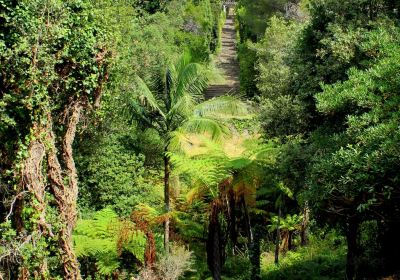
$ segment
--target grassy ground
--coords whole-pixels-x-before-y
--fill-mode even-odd
[[[281,279],[290,280],[301,280],[305,279],[310,280],[323,280],[344,279],[346,247],[343,240],[331,233],[322,238],[311,237],[309,245],[287,253],[281,258],[279,266],[274,265],[274,257],[272,253],[263,253],[262,262],[261,268],[262,272],[262,279],[275,280]]]
[[[280,256],[280,263],[278,267],[274,263],[274,255],[272,250],[262,253],[261,264],[261,280],[329,280],[344,279],[346,247],[343,237],[339,237],[334,233],[329,233],[321,236],[311,236],[309,244],[304,247],[300,247],[295,250]],[[246,256],[237,255],[233,257],[228,257],[222,270],[222,280],[250,280],[250,262]],[[184,279],[191,280],[212,280],[211,276],[207,268],[206,259],[204,252],[200,255],[196,255],[196,262],[193,273],[188,273]],[[197,248],[196,252],[200,252],[200,248]]]

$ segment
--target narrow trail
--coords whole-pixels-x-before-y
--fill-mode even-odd
[[[234,23],[234,17],[231,13],[227,18],[224,26],[222,32],[222,47],[220,52],[216,60],[216,65],[223,77],[224,81],[220,83],[211,83],[205,92],[205,98],[209,99],[229,93],[234,93],[238,91],[240,86],[239,79],[239,64],[237,60],[236,53],[236,33]]]

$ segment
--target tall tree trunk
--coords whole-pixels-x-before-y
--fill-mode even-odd
[[[221,280],[221,273],[223,262],[224,252],[223,240],[221,230],[221,226],[219,222],[220,204],[219,198],[212,202],[211,211],[209,220],[208,235],[206,247],[207,247],[207,259],[208,267],[212,274],[213,280]]]
[[[309,213],[310,211],[308,206],[308,202],[305,202],[305,204],[303,208],[303,219],[302,219],[300,235],[301,239],[301,245],[303,246],[307,245],[308,241],[308,229],[309,217]]]
[[[170,225],[170,216],[169,218],[170,210],[170,172],[171,174],[170,165],[170,159],[168,155],[167,154],[168,150],[166,147],[165,151],[164,160],[164,198],[166,217],[164,225],[164,249],[167,254],[169,253],[169,245]]]
[[[16,230],[17,234],[20,234],[24,229],[24,224],[22,216],[23,211],[24,207],[24,200],[23,196],[20,196],[16,199],[14,207],[13,219],[12,217],[13,224]]]
[[[377,242],[380,248],[379,253],[379,257],[382,263],[382,267],[381,269],[382,273],[387,275],[399,273],[400,269],[400,240],[399,235],[400,221],[395,219],[391,220],[378,221],[378,238]]]
[[[274,261],[277,266],[279,263],[279,257],[280,233],[280,228],[281,210],[281,206],[279,206],[278,214],[277,227],[277,233],[275,247],[275,259]]]
[[[358,233],[359,223],[358,219],[354,218],[349,218],[348,220],[346,232],[347,244],[347,253],[346,274],[346,278],[347,280],[351,280],[355,279],[356,271],[356,264],[357,252],[358,248],[357,243]]]

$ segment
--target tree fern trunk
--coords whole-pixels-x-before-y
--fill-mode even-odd
[[[156,259],[156,248],[154,236],[153,232],[150,230],[149,229],[146,233],[146,240],[145,259],[145,263],[146,267],[150,268],[153,267],[154,264]]]
[[[247,234],[249,243],[251,244],[253,241],[253,232],[251,224],[251,221],[247,206],[246,201],[244,196],[242,195],[241,199],[242,203],[243,210],[245,215],[244,215],[246,227]]]
[[[221,231],[221,227],[219,222],[220,204],[219,200],[214,200],[212,203],[209,224],[208,231],[207,246],[207,260],[208,266],[212,274],[213,280],[221,280],[221,273],[223,262],[223,257],[224,253],[223,243]]]
[[[289,251],[293,249],[293,243],[292,245],[293,241],[292,243],[293,239],[293,231],[289,231],[288,234],[288,249]]]
[[[236,203],[235,199],[234,192],[231,188],[228,192],[228,198],[229,218],[229,227],[230,239],[232,243],[233,253],[237,244],[237,239],[236,220]]]

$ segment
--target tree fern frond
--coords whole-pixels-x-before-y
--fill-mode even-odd
[[[93,219],[87,220],[78,220],[73,237],[75,251],[78,257],[89,256],[95,258],[98,270],[101,275],[110,275],[120,266],[119,259],[119,255],[122,249],[131,252],[139,260],[144,261],[144,252],[146,239],[143,232],[137,230],[132,222],[120,220],[116,213],[111,208],[105,208],[94,215]]]
[[[113,258],[115,257],[109,254],[104,254],[106,255],[102,255],[102,257],[97,259],[96,266],[98,269],[100,274],[103,275],[110,275],[119,268],[120,264],[118,258]]]
[[[224,164],[228,161],[222,157],[213,156],[190,158],[184,155],[170,154],[170,155],[171,161],[174,167],[174,171],[178,175],[184,175],[188,176],[191,180],[194,187],[199,187],[198,190],[204,190],[200,188],[204,186],[210,189],[218,185],[222,181],[231,175],[229,171]]]

